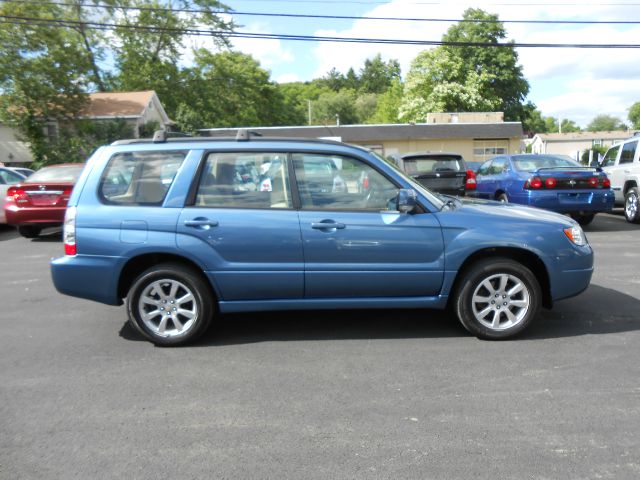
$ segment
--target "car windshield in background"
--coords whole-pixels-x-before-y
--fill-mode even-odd
[[[540,155],[527,155],[523,156],[511,157],[516,170],[530,172],[538,170],[540,168],[563,168],[582,167],[584,166],[570,159],[556,156]]]
[[[28,177],[27,182],[32,183],[63,182],[74,183],[84,168],[84,165],[77,165],[79,166],[50,167],[46,167],[34,173]]]
[[[463,163],[459,157],[445,156],[431,156],[427,157],[419,157],[403,158],[406,173],[410,175],[422,173],[436,172],[454,172],[463,171],[464,167]]]

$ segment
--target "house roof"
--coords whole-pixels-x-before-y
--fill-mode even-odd
[[[586,141],[597,140],[614,140],[625,139],[632,136],[632,132],[626,131],[609,131],[587,132],[554,133],[540,134],[535,135],[543,141],[548,142]]]
[[[489,139],[523,137],[522,126],[520,122],[500,122],[498,123],[468,123],[426,124],[395,124],[373,125],[323,126],[285,127],[246,127],[250,130],[267,136],[302,137],[338,137],[345,142],[375,142],[395,140],[461,138]],[[201,129],[202,134],[212,137],[223,137],[234,136],[238,129],[234,128]]]
[[[91,118],[120,117],[141,117],[155,95],[155,91],[141,91],[139,92],[102,92],[89,94],[90,101],[84,109],[80,112],[80,116]]]

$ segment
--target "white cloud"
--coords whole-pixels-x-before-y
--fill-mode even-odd
[[[545,115],[564,116],[584,126],[595,116],[602,113],[614,115],[626,120],[626,109],[640,98],[636,80],[640,75],[640,64],[634,49],[607,49],[519,48],[518,53],[525,77],[530,81],[536,96],[533,100]],[[482,1],[453,1],[440,4],[418,4],[413,0],[396,0],[371,9],[365,16],[389,17],[460,19],[466,8],[472,7],[498,14],[501,20],[624,20],[638,16],[633,6],[584,4],[578,5],[559,5],[547,2],[536,6],[529,0],[515,0],[512,5]],[[640,37],[640,26],[582,24],[576,25],[529,24],[506,23],[507,37],[521,43],[572,43],[637,44]],[[358,72],[366,59],[380,53],[385,60],[392,58],[399,59],[405,76],[414,57],[426,47],[394,45],[321,43],[315,49],[317,64],[314,77],[321,77],[333,68],[346,72],[351,66]],[[439,40],[452,24],[424,22],[391,22],[359,20],[354,22],[351,28],[343,30],[317,30],[315,35],[366,38]]]
[[[288,73],[279,76],[274,80],[278,83],[284,83],[297,82],[301,80],[298,74],[292,73]]]

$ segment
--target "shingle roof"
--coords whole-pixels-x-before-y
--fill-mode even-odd
[[[505,122],[503,123],[488,123],[476,124],[472,123],[444,124],[396,124],[374,125],[322,126],[287,127],[248,127],[249,130],[258,132],[266,136],[301,137],[339,137],[345,142],[373,142],[397,140],[454,138],[468,138],[485,139],[523,137],[522,126],[520,122]],[[238,129],[234,128],[201,129],[202,134],[214,137],[225,137],[234,136]]]
[[[90,98],[88,105],[80,112],[80,116],[92,118],[115,117],[124,117],[141,116],[155,94],[155,91],[143,91],[139,92],[107,92],[93,93],[89,94]]]

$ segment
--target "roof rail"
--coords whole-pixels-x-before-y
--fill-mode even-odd
[[[249,141],[251,136],[261,137],[263,135],[262,134],[256,131],[252,131],[247,129],[238,129],[238,131],[235,137],[236,141]]]
[[[168,138],[183,137],[191,137],[191,135],[185,133],[179,132],[173,132],[162,129],[154,132],[153,139],[152,138],[153,143],[162,143],[166,142]]]

